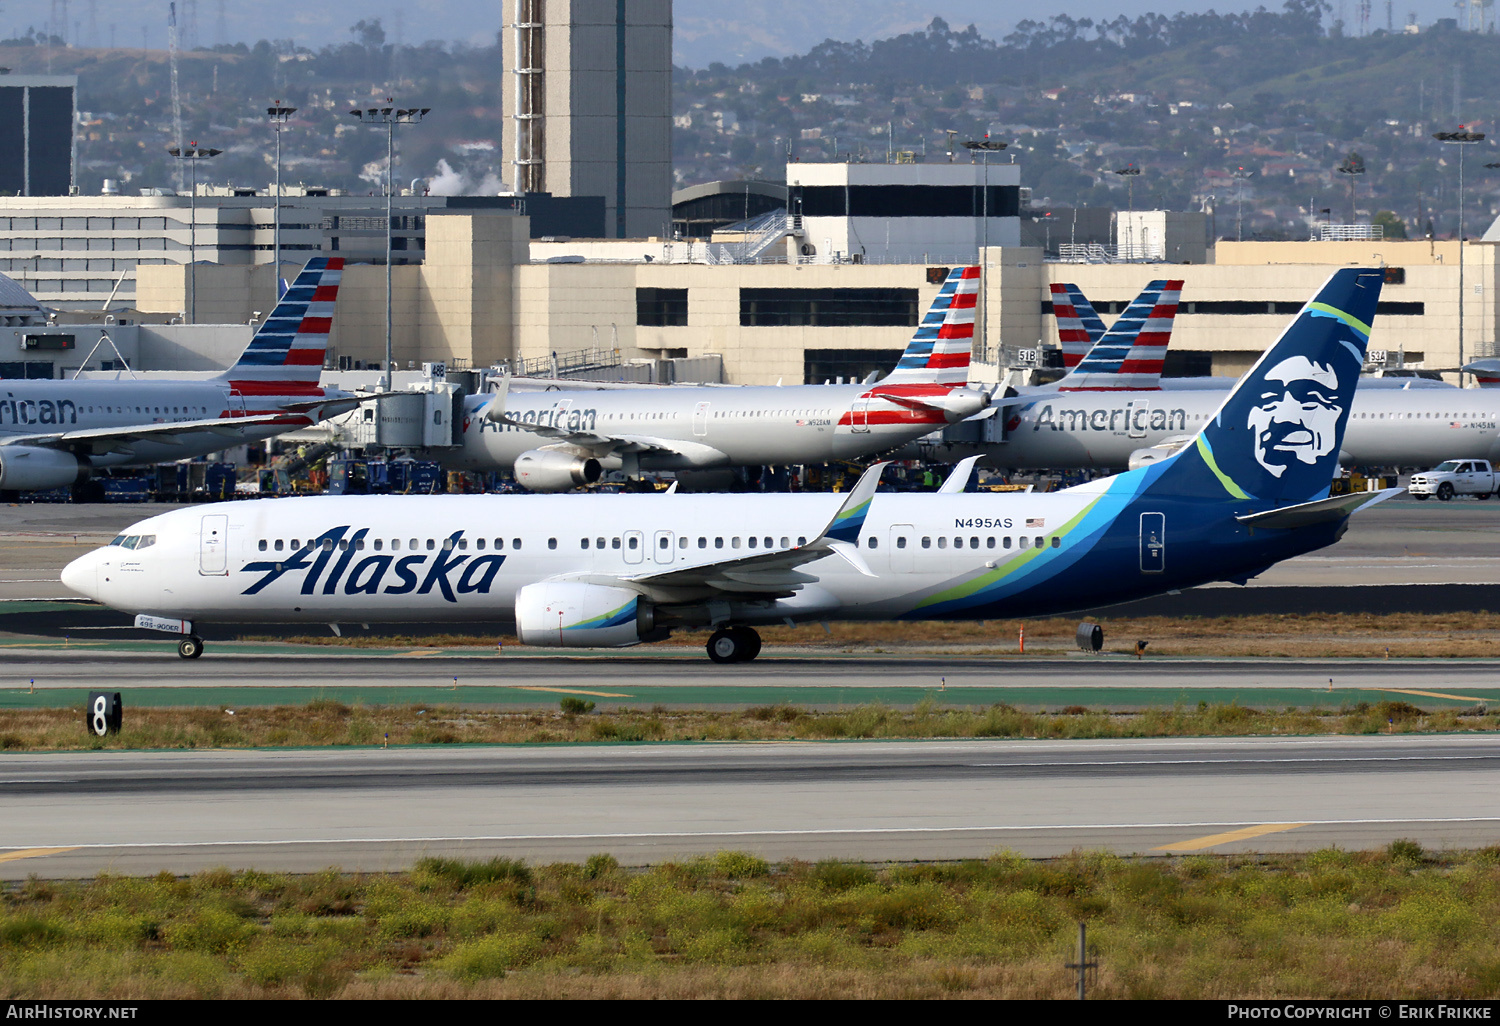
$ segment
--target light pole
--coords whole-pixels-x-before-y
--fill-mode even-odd
[[[1236,242],[1243,242],[1242,229],[1243,182],[1254,176],[1255,172],[1239,167],[1232,175],[1237,181]]]
[[[213,157],[221,153],[219,149],[203,147],[198,147],[196,141],[191,141],[187,147],[168,146],[167,152],[177,160],[188,162],[191,172],[190,199],[190,223],[189,300],[188,323],[196,323],[196,278],[196,166],[199,161]]]
[[[976,313],[979,321],[979,346],[982,359],[988,360],[987,333],[983,324],[987,307],[985,300],[988,284],[987,273],[988,225],[988,158],[991,153],[1002,151],[1009,145],[1005,142],[991,140],[987,137],[982,140],[968,140],[963,145],[970,151],[971,161],[975,152],[980,153],[983,167],[981,217],[981,270],[979,308]]]
[[[1434,138],[1443,143],[1459,145],[1458,194],[1459,297],[1458,310],[1458,364],[1461,369],[1464,364],[1464,312],[1465,308],[1464,283],[1464,223],[1463,186],[1464,152],[1465,146],[1475,144],[1484,140],[1485,134],[1467,130],[1465,126],[1460,125],[1457,131],[1432,133]],[[1459,388],[1464,387],[1464,371],[1459,370]]]
[[[1135,254],[1133,240],[1133,183],[1141,174],[1141,169],[1133,163],[1122,168],[1114,169],[1113,173],[1127,181],[1128,199],[1127,231],[1128,235],[1126,245],[1129,255],[1126,259],[1134,260]],[[1117,238],[1117,257],[1118,255],[1118,236]]]
[[[282,195],[281,178],[281,135],[291,115],[295,113],[297,108],[282,105],[281,101],[274,101],[274,105],[267,108],[267,115],[275,135],[275,194],[273,202],[274,241],[273,246],[273,308],[280,299],[282,294],[280,274],[280,200]]]
[[[388,392],[392,390],[393,347],[392,342],[392,216],[394,130],[396,126],[419,123],[431,108],[397,108],[386,106],[351,110],[349,114],[364,124],[384,126],[387,136],[386,220],[386,244],[385,248],[386,280],[385,356],[382,390]],[[394,102],[387,97],[386,104]]]
[[[1346,157],[1344,163],[1335,170],[1346,177],[1349,183],[1350,218],[1348,222],[1351,226],[1356,222],[1355,185],[1358,176],[1364,175],[1367,170],[1364,160],[1358,153],[1350,152]]]

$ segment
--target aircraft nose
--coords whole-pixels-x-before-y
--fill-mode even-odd
[[[72,591],[97,601],[97,551],[92,551],[70,562],[61,572],[61,582]]]

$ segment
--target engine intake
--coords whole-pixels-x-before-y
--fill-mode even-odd
[[[547,647],[623,647],[637,644],[655,636],[654,609],[638,592],[624,588],[573,582],[542,582],[523,587],[517,591],[515,613],[519,639],[523,644]]]
[[[48,448],[29,446],[0,446],[0,490],[42,490],[70,486],[88,477],[90,468],[71,453]]]
[[[556,492],[565,491],[577,486],[596,483],[602,475],[602,466],[597,459],[572,455],[561,451],[541,449],[523,452],[514,463],[514,474],[517,482],[531,492]]]

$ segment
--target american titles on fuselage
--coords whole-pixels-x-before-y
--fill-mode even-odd
[[[1145,399],[1114,408],[1093,410],[1057,408],[1050,401],[1037,406],[1031,426],[1033,432],[1046,428],[1053,431],[1143,431],[1185,430],[1188,416],[1186,409],[1150,409]],[[1031,417],[1022,417],[1022,423]]]

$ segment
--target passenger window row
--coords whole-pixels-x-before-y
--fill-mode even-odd
[[[774,536],[750,537],[730,536],[727,541],[729,549],[741,549],[776,548],[778,539]],[[580,539],[580,549],[585,550],[592,548],[601,550],[607,547],[617,550],[622,547],[622,539],[618,537],[608,540],[608,547],[604,538],[591,539],[586,537]],[[693,547],[692,539],[687,535],[663,536],[657,539],[658,549],[665,550],[672,546],[672,537],[676,538],[677,549],[688,549]],[[714,537],[699,536],[696,541],[696,549],[708,549],[711,541],[713,549],[725,549],[726,539],[723,535]],[[640,541],[639,537],[632,536],[625,539],[625,548],[635,551]],[[791,536],[779,536],[779,548],[791,548]],[[807,545],[806,536],[798,536],[797,546]],[[549,548],[556,548],[555,539],[549,539]]]
[[[435,550],[450,551],[455,548],[466,552],[469,548],[469,538],[459,538],[456,543],[452,538],[437,539],[429,538],[424,540],[413,538],[408,540],[406,547],[408,551]],[[330,539],[323,539],[319,546],[325,551],[331,551],[336,547],[341,551],[346,551],[352,546],[357,551],[364,551],[368,547],[376,551],[384,551],[387,546],[386,540],[377,538],[372,540],[360,539],[355,541],[341,540],[336,544]],[[311,550],[317,543],[315,539],[309,539],[304,542],[298,539],[276,539],[272,542],[262,538],[258,543],[258,551],[288,551]],[[474,549],[485,552],[491,539],[477,538],[474,542]],[[506,540],[497,536],[493,541],[493,549],[498,552],[506,549]],[[402,539],[391,539],[388,544],[390,551],[401,551],[403,547]],[[510,550],[521,550],[523,539],[513,538],[510,543]],[[555,548],[555,538],[550,546]]]
[[[1015,547],[1022,550],[1048,547],[1048,540],[1046,536],[1020,536]],[[981,548],[981,538],[972,535],[966,541],[964,537],[956,536],[952,538],[952,548],[957,549],[977,549]],[[1000,537],[988,536],[984,541],[984,547],[990,549],[1000,548],[1009,550],[1013,547],[1013,539],[1009,536]],[[924,535],[920,540],[920,547],[927,550],[933,547],[933,537]],[[945,549],[949,547],[949,539],[945,536],[937,536],[936,541],[936,548]],[[895,543],[897,549],[906,549],[908,540],[905,536],[898,536]],[[1059,548],[1061,544],[1061,536],[1050,536],[1050,548]],[[878,548],[878,539],[871,535],[867,540],[867,548]]]

